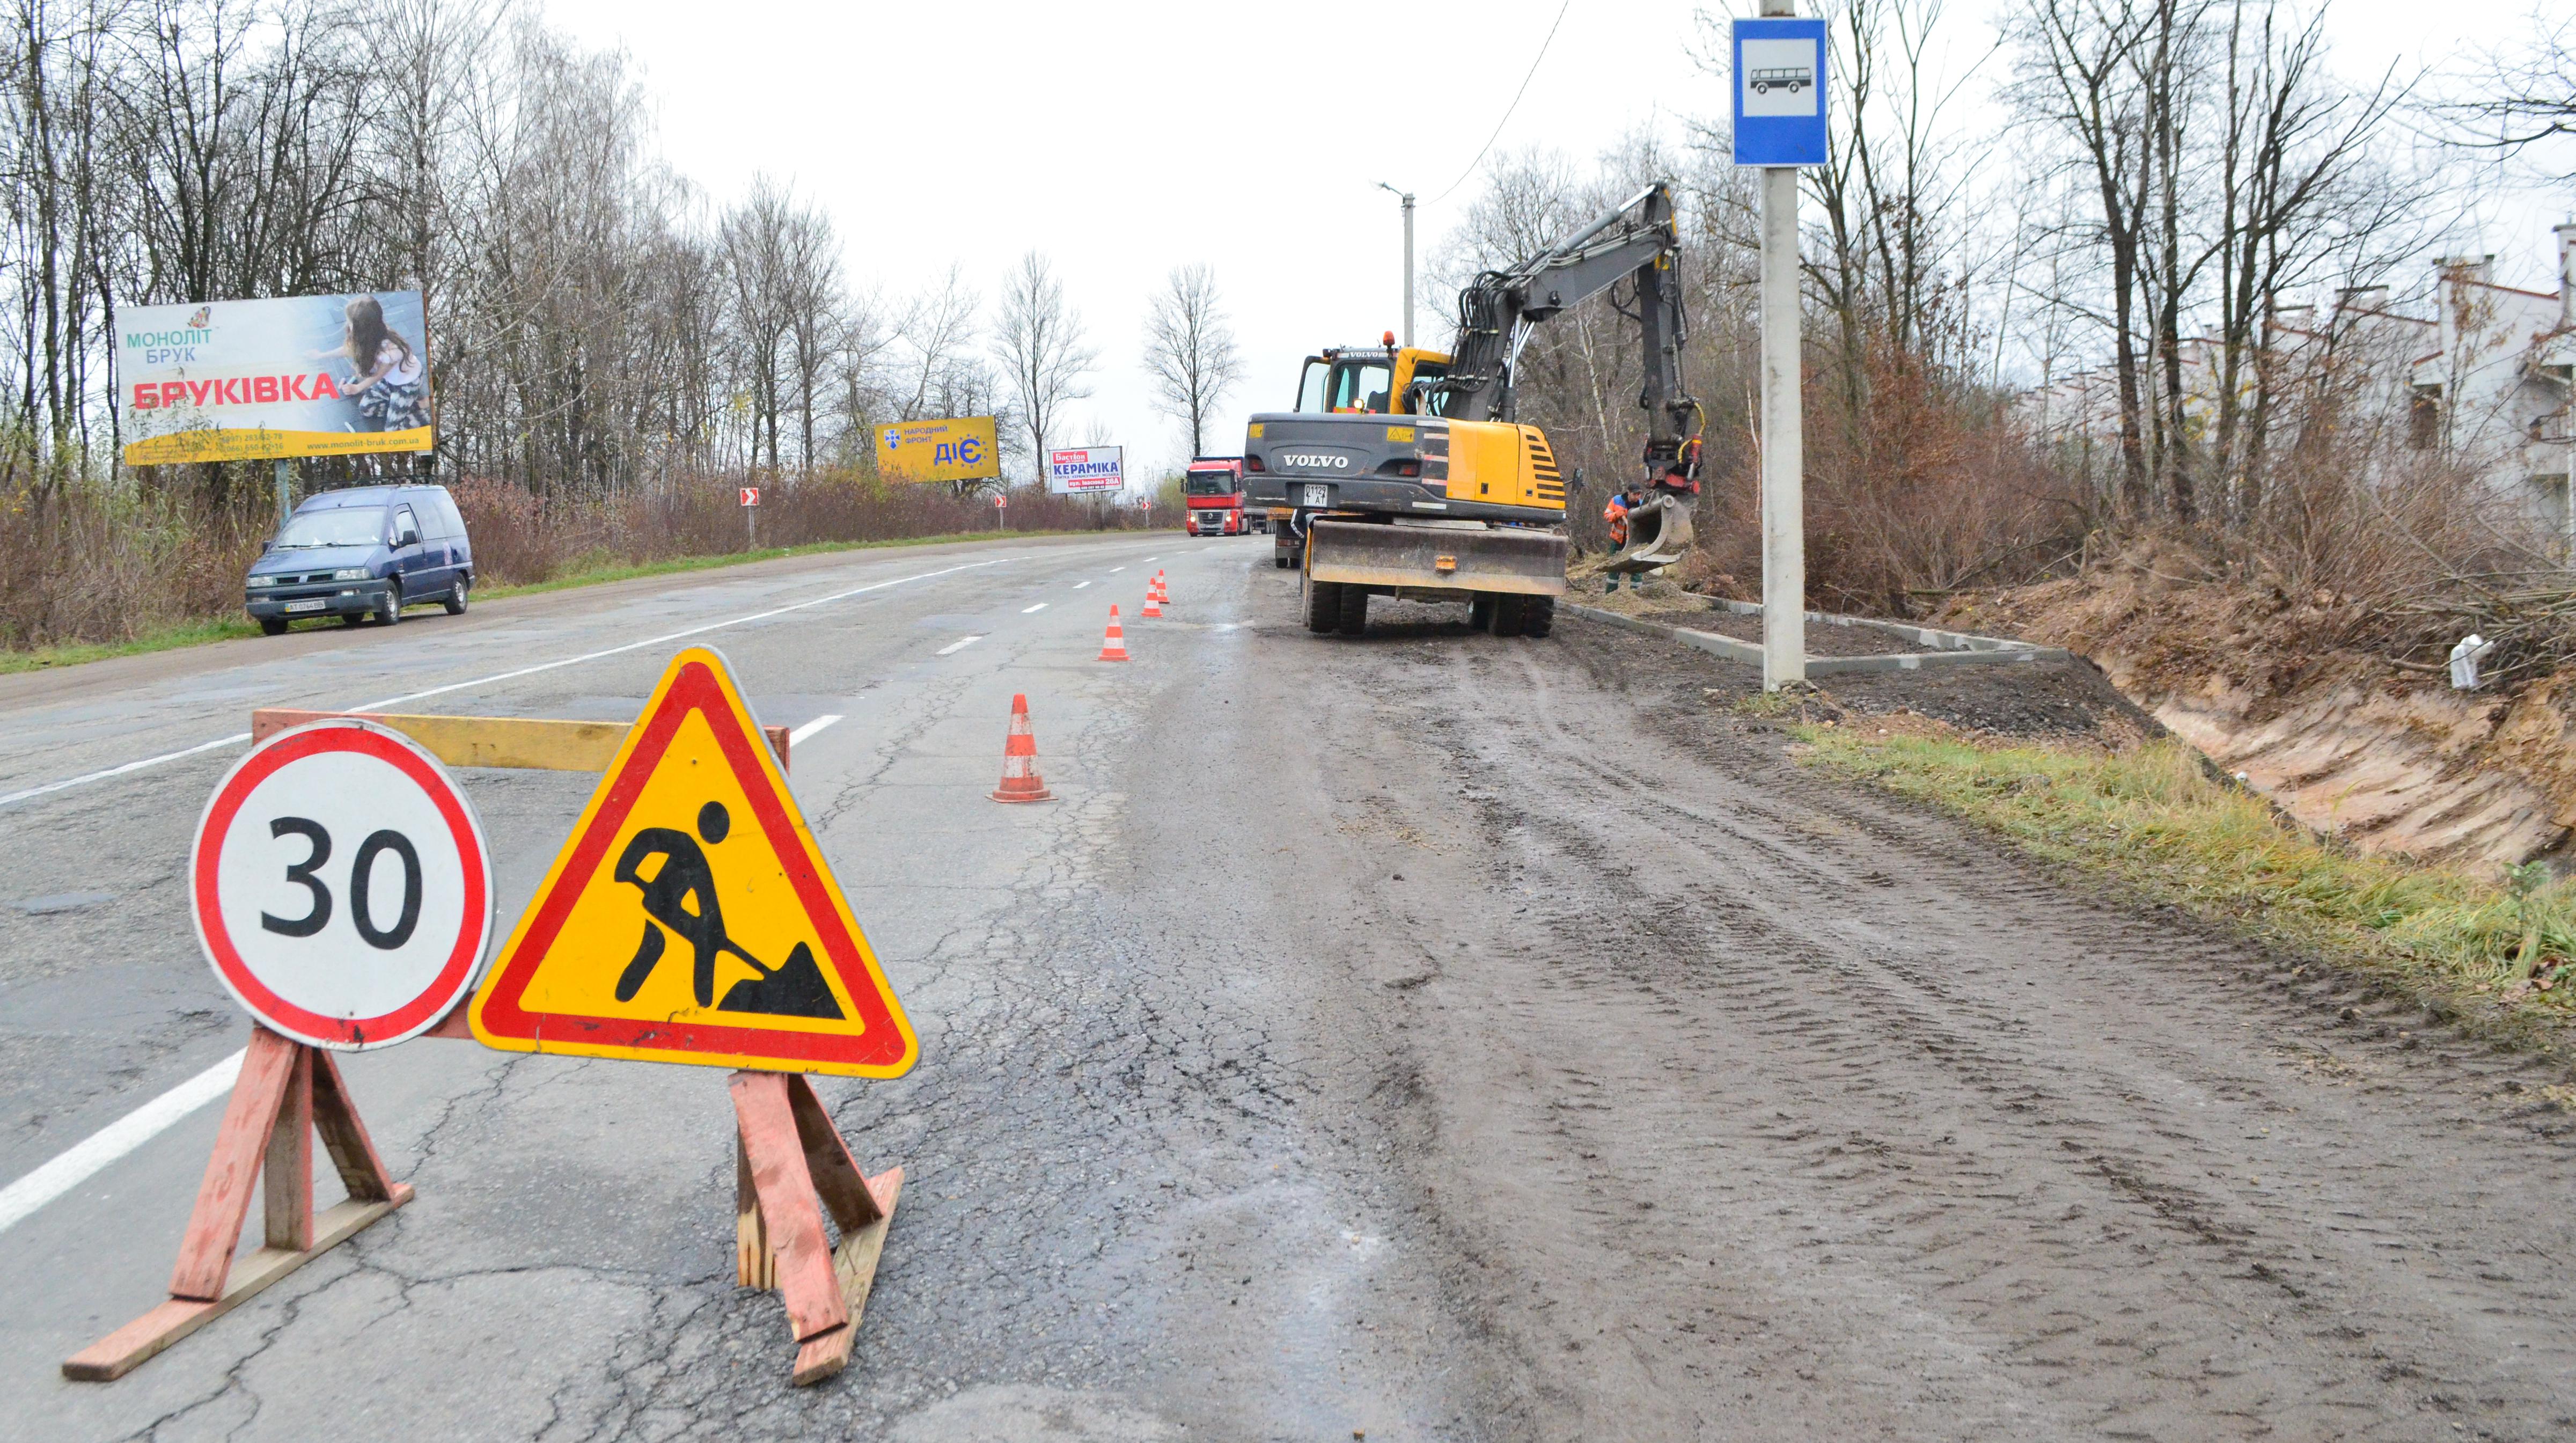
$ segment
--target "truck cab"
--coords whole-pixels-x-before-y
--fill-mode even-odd
[[[1183,477],[1186,534],[1193,536],[1230,536],[1247,534],[1257,528],[1267,529],[1266,513],[1256,522],[1245,503],[1243,458],[1200,456],[1189,461]]]

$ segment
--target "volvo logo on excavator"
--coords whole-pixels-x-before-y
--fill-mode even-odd
[[[1347,469],[1351,463],[1346,456],[1324,453],[1309,453],[1285,452],[1276,456],[1280,466],[1308,469]]]

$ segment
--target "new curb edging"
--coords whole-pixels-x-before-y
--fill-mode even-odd
[[[1937,649],[1925,652],[1856,657],[1807,657],[1805,672],[1811,677],[1842,674],[1908,671],[1968,664],[2015,664],[2069,660],[2068,649],[1837,614],[1806,612],[1809,624],[1876,628]],[[1760,667],[1763,655],[1760,645],[1713,633],[1631,617],[1561,598],[1559,607],[1591,620],[1679,642],[1729,660]],[[1724,601],[1715,605],[1739,615],[1761,615],[1759,603]]]

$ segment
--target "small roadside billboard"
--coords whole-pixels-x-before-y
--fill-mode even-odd
[[[1053,494],[1112,494],[1125,490],[1122,446],[1096,446],[1084,448],[1050,449],[1047,458],[1046,472],[1049,492]]]
[[[879,477],[885,481],[908,483],[952,483],[994,478],[1001,474],[995,419],[989,415],[880,424],[875,427],[875,453]]]

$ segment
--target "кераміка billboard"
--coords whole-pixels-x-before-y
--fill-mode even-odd
[[[994,417],[982,416],[882,424],[875,428],[878,477],[887,482],[958,482],[996,477],[1001,474]]]
[[[1046,472],[1049,491],[1054,494],[1103,494],[1124,490],[1123,448],[1114,445],[1075,449],[1051,449],[1048,454]]]
[[[118,373],[129,442],[123,454],[131,465],[432,450],[429,346],[420,291],[383,292],[122,308],[116,315]]]

